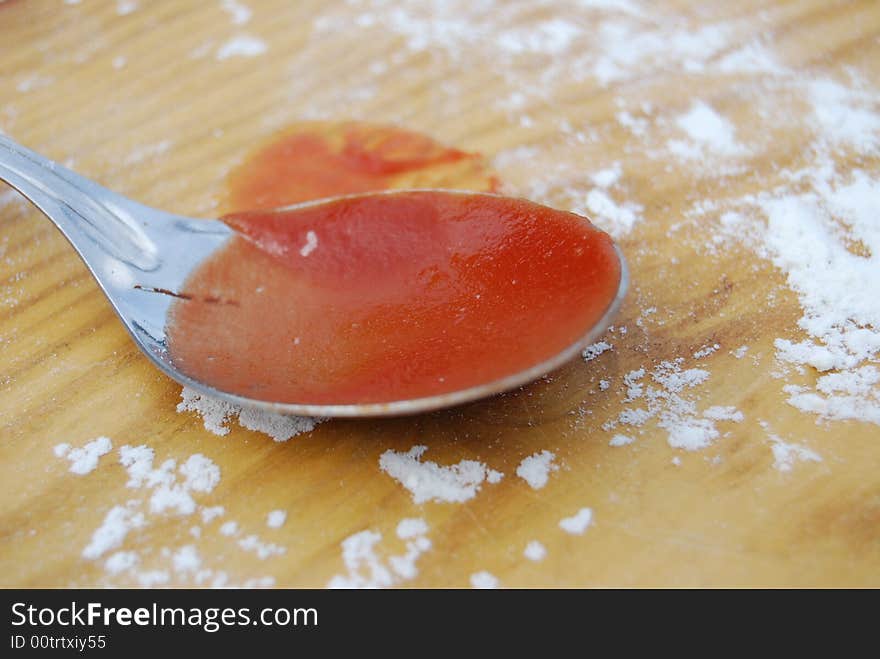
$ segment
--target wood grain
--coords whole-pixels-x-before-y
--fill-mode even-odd
[[[181,388],[157,372],[135,348],[81,262],[48,220],[3,189],[0,206],[0,576],[3,586],[131,585],[131,577],[111,575],[80,553],[110,507],[135,496],[113,454],[88,476],[71,475],[51,451],[61,441],[77,446],[105,434],[116,446],[147,443],[161,460],[203,453],[220,465],[223,480],[203,503],[223,506],[244,531],[287,547],[285,555],[261,560],[206,523],[197,542],[189,535],[196,518],[165,516],[129,536],[122,547],[139,551],[143,569],[169,567],[162,550],[195,543],[206,567],[227,572],[234,583],[271,575],[279,586],[322,586],[344,569],[339,542],[357,531],[373,529],[383,533],[382,555],[402,551],[393,529],[405,517],[425,517],[433,547],[419,560],[419,575],[406,586],[466,586],[471,573],[488,569],[506,586],[705,585],[817,586],[880,586],[880,445],[876,426],[855,422],[820,423],[786,404],[773,359],[775,337],[797,337],[798,302],[777,270],[736,245],[709,257],[693,247],[704,236],[699,225],[673,229],[692,201],[773,188],[782,165],[803,159],[803,136],[796,124],[778,126],[745,172],[724,177],[688,176],[645,154],[616,120],[618,98],[650,102],[658,116],[674,117],[698,96],[748,128],[752,102],[741,76],[703,76],[656,66],[640,78],[609,87],[576,76],[547,103],[528,96],[528,117],[494,101],[510,94],[511,79],[462,59],[407,48],[404,37],[355,38],[356,31],[313,32],[321,13],[345,17],[345,3],[253,1],[250,22],[236,26],[217,2],[144,2],[131,14],[118,15],[116,3],[9,0],[0,4],[0,128],[24,144],[146,204],[194,216],[212,216],[224,211],[224,177],[254,142],[297,120],[357,118],[402,125],[488,157],[524,145],[536,154],[511,165],[507,181],[513,191],[528,193],[531,178],[561,162],[591,172],[615,159],[626,159],[625,184],[648,218],[621,240],[632,269],[633,287],[618,322],[630,330],[596,361],[577,361],[521,391],[461,408],[409,418],[327,422],[311,433],[280,444],[233,424],[225,438],[209,434],[195,415],[175,412]],[[669,3],[668,16],[681,15],[696,26],[738,21],[741,43],[761,34],[796,75],[843,74],[850,66],[880,80],[880,4],[868,1],[830,4],[823,2]],[[720,423],[725,435],[709,449],[692,453],[670,449],[661,430],[649,424],[630,447],[612,448],[602,424],[621,412],[621,377],[634,369],[679,357],[711,371],[710,384],[699,389],[699,406],[734,405],[746,416],[742,424]],[[466,503],[414,505],[407,491],[377,468],[382,451],[408,450],[417,443],[430,447],[425,457],[445,465],[473,458],[507,474]],[[804,443],[824,457],[784,473],[774,468],[767,432]],[[544,449],[554,451],[562,468],[537,492],[514,474],[523,457]],[[265,56],[216,59],[217,48],[238,33],[257,36],[269,46]],[[583,506],[594,509],[594,525],[582,536],[567,535],[557,523]],[[548,548],[548,558],[535,564],[523,558],[523,547],[535,538]],[[596,133],[574,151],[561,121]],[[272,508],[289,511],[283,528],[267,529],[264,518]],[[525,26],[554,15],[549,8],[516,14]],[[697,364],[690,355],[715,341],[723,348]],[[855,154],[838,167],[877,167]],[[171,585],[191,585],[191,576],[172,574]],[[742,344],[750,347],[745,360],[729,354]],[[603,378],[615,386],[600,392]]]

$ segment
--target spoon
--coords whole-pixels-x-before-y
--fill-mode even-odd
[[[447,407],[507,391],[537,379],[570,360],[604,333],[620,306],[628,284],[628,271],[620,249],[583,218],[566,213],[572,220],[582,222],[611,245],[614,266],[619,275],[605,305],[561,348],[514,371],[471,382],[458,388],[414,396],[356,402],[318,398],[313,400],[286,400],[272,393],[262,396],[260,387],[234,387],[216,378],[193,375],[212,371],[202,363],[191,364],[173,354],[174,335],[168,332],[183,305],[194,300],[184,286],[243,235],[232,227],[238,222],[247,222],[248,213],[233,222],[185,217],[150,208],[107,189],[0,135],[0,178],[13,186],[54,222],[82,258],[139,348],[168,376],[206,396],[277,413],[311,416],[354,417],[409,414]],[[300,216],[379,203],[421,204],[433,200],[465,207],[470,203],[506,205],[519,211],[544,208],[532,203],[485,193],[432,190],[428,191],[387,191],[331,198],[290,206],[278,211],[294,223]],[[220,324],[198,327],[199,340],[210,346],[215,335],[223,335],[226,316],[214,314]],[[302,263],[321,263],[306,260],[312,250],[319,249],[316,234],[309,230],[307,243],[300,252]],[[256,220],[272,223],[271,211],[264,211]],[[247,355],[236,355],[241,364],[247,365]],[[356,281],[357,273],[348,273],[349,281]],[[357,234],[343,237],[357,242]],[[277,251],[277,246],[269,244],[267,251]],[[446,329],[437,326],[436,332],[441,335]],[[242,318],[228,322],[230,327]]]

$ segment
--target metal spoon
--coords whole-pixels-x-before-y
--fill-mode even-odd
[[[509,390],[539,378],[574,357],[603,333],[618,310],[628,285],[628,275],[625,260],[615,245],[621,268],[620,284],[616,295],[597,324],[584,330],[583,336],[573,344],[544,362],[509,376],[462,390],[421,398],[383,403],[323,405],[284,403],[247,398],[215,388],[210,382],[198,381],[180,371],[173,362],[166,347],[165,329],[172,298],[166,295],[145,295],[141,289],[180,291],[191,273],[235,235],[231,228],[219,220],[193,219],[150,208],[109,190],[0,135],[0,178],[14,187],[51,219],[80,255],[138,346],[162,371],[175,380],[208,396],[228,401],[237,405],[255,407],[278,413],[312,416],[351,417],[409,414],[451,406]],[[332,201],[328,199],[304,204],[311,206]]]

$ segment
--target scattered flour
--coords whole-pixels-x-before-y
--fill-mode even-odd
[[[221,0],[221,8],[230,15],[233,24],[238,25],[242,25],[249,22],[252,16],[252,9],[238,0]]]
[[[687,113],[677,118],[676,123],[677,127],[687,135],[690,140],[670,140],[667,144],[668,150],[673,154],[687,160],[704,157],[708,154],[730,157],[745,154],[745,149],[735,140],[735,130],[732,124],[709,106],[702,102],[696,102]]]
[[[828,148],[846,147],[864,154],[875,154],[880,145],[880,114],[876,110],[878,99],[878,93],[861,89],[858,83],[848,86],[828,78],[819,78],[806,82],[806,88],[813,112],[813,120],[817,140]]]
[[[647,373],[644,368],[632,371],[623,377],[626,395],[622,402],[630,404],[615,418],[603,425],[604,430],[611,430],[621,425],[637,428],[642,426],[650,420],[655,419],[658,427],[666,431],[670,447],[691,450],[703,449],[722,435],[716,426],[716,421],[742,421],[744,416],[733,407],[712,406],[700,415],[695,400],[688,396],[688,391],[707,381],[710,375],[705,369],[682,369],[683,357],[672,361],[664,361],[655,367],[651,374],[653,385],[644,382]]]
[[[629,436],[621,434],[615,434],[609,442],[609,446],[616,447],[624,446],[630,444],[634,442],[633,438]]]
[[[402,539],[408,539],[420,536],[426,535],[428,530],[426,522],[421,518],[406,518],[399,522],[396,532],[398,537]]]
[[[428,530],[426,523],[421,518],[406,518],[399,523],[397,529],[398,538],[405,541],[406,553],[390,556],[384,561],[376,552],[377,546],[382,539],[381,533],[371,530],[364,530],[345,539],[342,543],[342,555],[347,574],[334,576],[328,584],[329,588],[353,589],[358,588],[381,588],[388,587],[405,580],[411,580],[418,575],[417,560],[433,546],[426,534]]]
[[[120,16],[126,16],[136,11],[139,7],[139,2],[136,0],[117,0],[116,5],[116,13]]]
[[[778,359],[792,364],[812,367],[821,373],[836,371],[819,377],[813,391],[801,385],[787,385],[788,402],[802,411],[815,413],[824,418],[863,420],[880,425],[880,389],[877,369],[864,363],[876,359],[880,349],[880,296],[867,294],[880,271],[880,182],[857,170],[849,182],[836,186],[821,180],[813,181],[814,192],[770,197],[758,202],[768,221],[760,248],[786,274],[788,284],[798,295],[804,314],[797,324],[810,338],[798,341],[780,338],[775,343]],[[848,245],[853,242],[861,243],[867,252],[855,253]]]
[[[243,408],[224,401],[207,397],[188,387],[184,387],[181,392],[181,401],[177,407],[177,412],[197,412],[202,418],[205,429],[217,435],[223,436],[229,433],[228,422],[237,415],[240,426],[268,435],[277,442],[284,442],[297,435],[311,431],[325,419],[282,415],[254,408]]]
[[[487,469],[484,464],[473,460],[463,460],[456,464],[448,466],[442,466],[430,461],[421,461],[421,457],[427,450],[427,446],[415,445],[408,452],[385,451],[380,457],[379,463],[380,469],[399,482],[411,493],[416,504],[421,504],[428,501],[461,503],[474,497],[487,477]]]
[[[600,355],[607,351],[612,350],[613,346],[605,341],[601,341],[586,347],[582,352],[582,356],[585,361],[591,361]]]
[[[25,93],[49,87],[55,82],[55,79],[49,76],[37,74],[31,74],[20,79],[16,85],[16,90],[20,92]]]
[[[115,505],[107,512],[101,525],[95,530],[89,543],[82,551],[82,556],[93,561],[108,551],[120,546],[130,531],[143,527],[145,523],[145,517],[143,513],[133,509],[137,502],[130,501],[127,505]]]
[[[710,346],[705,346],[693,353],[693,357],[696,359],[700,359],[708,356],[720,349],[720,344],[716,343]]]
[[[201,567],[202,561],[195,546],[191,545],[185,545],[172,554],[172,564],[175,571],[184,573],[189,572],[194,572]]]
[[[555,454],[547,450],[543,450],[534,454],[524,458],[516,470],[516,474],[528,483],[531,488],[536,490],[545,487],[548,481],[550,473],[559,469],[558,465],[554,464]]]
[[[496,589],[499,585],[499,581],[497,577],[486,571],[480,571],[471,575],[470,580],[471,586],[476,589]]]
[[[568,533],[576,535],[582,535],[592,523],[593,513],[591,508],[581,508],[574,516],[562,519],[559,523],[560,528]]]
[[[620,163],[615,163],[612,167],[601,170],[590,176],[591,180],[594,185],[601,188],[606,188],[610,187],[619,181],[622,173]]]
[[[252,534],[238,540],[238,544],[241,549],[255,553],[262,561],[272,556],[284,554],[286,552],[286,548],[278,544],[262,541],[256,534]]]
[[[126,165],[132,165],[153,160],[169,152],[175,143],[168,139],[152,144],[144,144],[134,148],[122,162]]]
[[[274,510],[269,512],[267,516],[267,525],[271,528],[280,528],[285,523],[287,516],[286,511],[282,510]]]
[[[803,461],[822,462],[821,456],[815,452],[799,444],[785,442],[775,434],[770,434],[771,449],[774,457],[774,467],[781,472],[791,472],[795,461]]]
[[[738,423],[744,421],[744,415],[733,406],[713,406],[706,409],[702,414],[705,418],[717,421],[732,421]]]
[[[76,474],[83,475],[90,473],[98,466],[99,458],[112,451],[112,443],[110,439],[102,436],[87,443],[82,448],[73,448],[67,443],[58,444],[54,448],[54,454],[58,457],[65,457],[70,463],[69,471]]]
[[[220,468],[203,454],[192,454],[178,466],[178,460],[168,459],[155,466],[155,452],[147,445],[133,446],[125,445],[118,450],[119,460],[127,475],[126,488],[140,491],[139,495],[111,507],[81,553],[83,558],[94,561],[106,556],[102,563],[106,575],[115,578],[125,577],[143,587],[152,587],[170,584],[194,584],[221,587],[233,585],[224,571],[203,566],[203,561],[195,545],[186,545],[175,550],[165,547],[159,553],[160,558],[167,561],[166,569],[141,569],[150,550],[118,550],[131,533],[148,528],[167,513],[186,517],[200,512],[202,521],[206,523],[224,514],[223,506],[200,506],[195,498],[210,494],[220,482]],[[56,455],[84,465],[85,473],[92,470],[91,461],[97,450],[110,452],[112,444],[108,438],[100,438],[107,441],[96,445],[92,442],[84,447],[87,451],[77,457],[69,445],[58,445]],[[263,542],[254,534],[237,542],[241,550],[254,552],[262,559],[283,553],[286,549],[279,545]],[[264,587],[274,584],[272,577],[256,577],[239,584],[244,587]],[[190,526],[189,535],[197,540],[203,536],[201,526]],[[238,531],[236,523],[232,522],[234,533]],[[226,525],[221,526],[221,536]]]
[[[504,475],[502,472],[492,469],[487,469],[486,476],[486,481],[491,484],[495,484],[499,482],[503,479]]]
[[[230,39],[221,46],[216,53],[216,59],[220,61],[235,57],[254,57],[262,55],[267,52],[268,48],[263,40],[251,36],[241,35]]]
[[[636,202],[630,201],[619,203],[613,200],[611,196],[603,189],[595,188],[587,194],[585,206],[591,216],[615,237],[621,237],[629,233],[635,225],[643,220],[642,213],[644,209],[642,205]]]
[[[121,551],[113,554],[106,559],[104,563],[104,568],[109,574],[114,575],[133,569],[140,561],[139,557],[136,552],[128,551]]]
[[[547,551],[544,545],[535,539],[527,544],[524,550],[524,556],[529,560],[536,562],[542,561],[546,557]]]
[[[225,514],[225,508],[222,506],[211,506],[201,508],[201,518],[204,524],[208,524],[213,520]]]

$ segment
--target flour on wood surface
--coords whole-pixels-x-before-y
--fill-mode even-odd
[[[287,518],[287,514],[285,510],[276,510],[270,511],[267,516],[267,525],[271,528],[279,528],[284,525]]]
[[[693,104],[689,111],[677,118],[675,122],[676,126],[686,135],[686,139],[675,139],[668,142],[667,147],[672,154],[686,159],[703,158],[709,155],[713,156],[717,155],[731,157],[743,155],[745,150],[736,140],[734,126],[706,103],[698,101]]]
[[[559,469],[555,461],[556,455],[552,452],[545,449],[523,459],[516,470],[516,474],[521,478],[526,481],[531,488],[535,490],[543,488],[548,482],[550,473]]]
[[[525,548],[523,553],[525,557],[531,561],[536,562],[542,561],[547,556],[547,551],[544,545],[540,541],[534,540],[528,543]]]
[[[216,53],[216,59],[221,61],[237,57],[254,57],[262,55],[268,51],[268,46],[263,40],[249,35],[240,35],[230,39],[220,46]]]
[[[236,25],[242,25],[249,22],[253,13],[250,7],[239,0],[221,0],[221,7],[230,17],[232,23]]]
[[[499,579],[488,571],[480,571],[470,575],[470,582],[472,587],[476,589],[494,589],[499,587]]]
[[[769,438],[774,459],[774,467],[782,472],[789,472],[793,469],[795,462],[801,461],[814,462],[822,462],[822,457],[814,451],[806,447],[799,444],[784,441],[776,435],[771,433]]]
[[[124,445],[118,449],[118,464],[124,471],[127,497],[109,507],[81,553],[82,558],[93,561],[101,560],[105,577],[115,580],[124,579],[144,587],[167,585],[188,585],[263,587],[272,585],[274,578],[263,576],[249,578],[235,585],[224,570],[208,566],[197,545],[191,544],[176,548],[164,547],[156,554],[148,549],[134,549],[129,542],[130,536],[150,529],[154,524],[167,523],[169,517],[189,518],[197,514],[205,524],[225,514],[223,506],[209,505],[203,501],[220,485],[221,469],[205,455],[196,452],[182,461],[171,458],[156,463],[154,449],[146,445]],[[67,444],[58,445],[55,450],[56,456],[69,460],[84,475],[93,470],[98,458],[112,451],[112,442],[107,438],[99,438],[79,449],[73,449]],[[237,541],[238,548],[264,560],[284,553],[287,549],[281,545],[264,541],[253,533]],[[220,535],[237,535],[237,523],[231,520],[219,528]],[[189,526],[189,536],[197,541],[205,538],[201,526]],[[230,523],[235,531],[231,534],[224,532]],[[270,515],[270,521],[278,521],[278,515]]]
[[[286,548],[278,544],[264,541],[254,534],[250,534],[238,540],[238,544],[240,548],[246,551],[255,553],[261,559],[265,559],[271,556],[280,555],[286,553]]]
[[[648,381],[645,367],[631,371],[623,377],[624,409],[615,418],[605,423],[603,428],[610,431],[620,428],[640,429],[651,420],[665,432],[669,447],[691,450],[706,448],[722,435],[716,423],[720,421],[740,422],[745,418],[734,406],[711,406],[700,412],[697,403],[699,397],[691,392],[709,379],[710,373],[704,369],[697,368],[683,369],[684,359],[678,358],[672,361],[663,361],[653,367]],[[612,439],[613,445],[625,445],[627,434],[618,433]]]
[[[406,452],[397,452],[389,449],[380,456],[379,464],[380,469],[396,480],[410,492],[416,505],[431,501],[461,503],[474,497],[487,477],[487,468],[483,463],[473,460],[463,460],[453,465],[443,466],[431,461],[424,461],[420,458],[427,450],[426,446],[416,445]],[[493,477],[496,483],[499,478]]]
[[[486,473],[486,482],[491,484],[495,484],[499,482],[503,479],[504,475],[502,472],[489,468]]]
[[[582,352],[582,356],[585,361],[591,361],[600,355],[607,351],[612,350],[612,345],[605,341],[600,341],[586,347]]]
[[[329,588],[351,589],[358,588],[380,588],[387,587],[415,578],[418,574],[417,562],[422,555],[431,549],[432,543],[427,536],[428,526],[422,518],[405,518],[398,523],[396,534],[398,539],[404,542],[404,552],[400,554],[390,554],[381,550],[379,544],[383,538],[380,532],[368,529],[354,534],[342,541],[342,557],[347,573],[334,576],[328,584]]]
[[[112,450],[112,443],[110,439],[102,436],[93,440],[78,448],[73,448],[69,443],[60,443],[54,447],[54,454],[58,457],[65,457],[70,462],[69,471],[76,474],[83,475],[90,473],[98,466],[99,459]]]
[[[591,508],[581,508],[576,514],[570,517],[561,519],[558,526],[569,534],[578,535],[582,535],[592,523],[593,517],[593,513]]]
[[[116,5],[116,13],[120,16],[126,16],[136,11],[139,7],[139,2],[136,0],[117,0]]]
[[[721,346],[717,343],[713,343],[715,344],[704,346],[692,354],[695,359],[700,359],[708,356],[716,352]]]
[[[188,387],[184,387],[181,392],[181,401],[176,408],[178,412],[196,412],[201,416],[206,430],[221,436],[228,434],[230,430],[227,424],[236,416],[240,425],[245,428],[268,435],[277,442],[282,442],[300,434],[312,431],[324,418],[302,417],[278,414],[255,408],[237,406],[229,402],[205,396]]]

